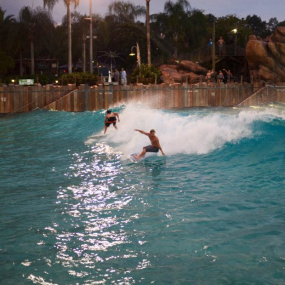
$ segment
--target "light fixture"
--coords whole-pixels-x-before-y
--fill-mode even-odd
[[[131,53],[128,55],[133,56],[135,56],[134,49],[134,48],[138,48],[135,46],[134,45],[131,49]]]

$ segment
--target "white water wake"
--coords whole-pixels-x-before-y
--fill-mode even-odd
[[[105,143],[110,143],[115,145],[114,149],[125,154],[129,154],[135,152],[141,152],[143,147],[150,144],[149,138],[146,136],[134,131],[134,129],[139,129],[148,132],[152,129],[156,129],[156,134],[166,155],[187,154],[206,154],[221,148],[227,143],[237,143],[244,138],[249,138],[253,136],[252,129],[252,123],[257,120],[268,121],[278,118],[285,120],[284,114],[278,113],[277,115],[276,109],[270,109],[258,110],[252,109],[227,111],[230,109],[225,109],[225,111],[215,111],[195,112],[190,109],[189,114],[185,115],[185,111],[170,112],[161,110],[150,109],[144,106],[135,104],[128,104],[124,110],[120,113],[120,118],[121,122],[117,124],[119,130],[117,132],[111,125],[107,131],[108,135],[104,139]]]

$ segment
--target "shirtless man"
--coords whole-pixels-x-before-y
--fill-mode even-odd
[[[224,47],[225,43],[222,37],[221,36],[217,42],[217,43],[219,50],[219,55],[223,55],[224,53]]]
[[[120,122],[119,115],[120,114],[110,111],[112,110],[107,110],[107,113],[105,117],[104,134],[105,134],[107,130],[108,126],[109,127],[112,123],[113,125],[117,130],[116,122],[118,117],[118,122]]]
[[[143,147],[143,150],[141,154],[137,156],[134,157],[139,160],[140,158],[144,156],[146,152],[157,152],[160,150],[163,155],[165,155],[160,145],[159,140],[155,135],[155,131],[154,129],[150,130],[150,133],[147,133],[141,130],[135,129],[135,131],[137,131],[149,137],[150,141],[151,141],[151,145]]]

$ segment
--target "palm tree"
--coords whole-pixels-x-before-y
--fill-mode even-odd
[[[24,30],[26,35],[28,35],[28,37],[30,45],[30,49],[31,67],[31,75],[35,75],[34,54],[34,48],[35,32],[36,22],[35,18],[35,14],[33,10],[30,7],[26,6],[21,9],[19,13],[19,23],[22,30],[23,31]]]
[[[67,8],[68,27],[68,73],[72,73],[72,49],[71,30],[71,12],[70,5],[74,3],[74,7],[76,7],[79,5],[80,1],[81,0],[63,0]],[[44,7],[48,7],[48,9],[52,10],[54,6],[59,0],[43,0],[44,6]]]
[[[147,41],[147,48],[148,62],[148,66],[151,66],[151,54],[150,37],[150,9],[149,11],[150,5],[150,0],[146,0],[146,25]]]
[[[109,13],[109,15],[115,16],[116,20],[120,23],[131,22],[135,22],[136,18],[145,14],[145,8],[142,6],[138,5],[134,5],[134,4],[130,2],[120,1],[116,1],[111,3],[108,7]]]

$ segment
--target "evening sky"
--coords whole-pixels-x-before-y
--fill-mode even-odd
[[[210,13],[218,17],[234,14],[240,18],[245,17],[248,15],[257,15],[263,20],[267,21],[271,18],[276,17],[279,22],[284,21],[285,17],[284,12],[285,4],[285,0],[190,0],[189,2],[193,8],[203,10],[206,14]],[[38,6],[43,6],[43,0],[0,0],[0,6],[3,10],[7,10],[5,16],[10,15],[17,16],[20,9],[24,6],[29,6],[34,8]],[[93,6],[93,13],[98,13],[103,16],[106,14],[108,5],[114,1],[112,0],[92,0]],[[52,11],[53,18],[57,23],[61,23],[62,18],[67,12],[62,0],[57,4]],[[150,13],[152,14],[162,12],[164,5],[167,0],[151,0],[150,5]],[[89,0],[81,0],[80,5],[75,9],[82,14],[89,14]],[[131,2],[138,5],[145,5],[145,0],[131,0]],[[176,3],[176,0],[172,1]],[[72,5],[72,11],[74,10]]]

